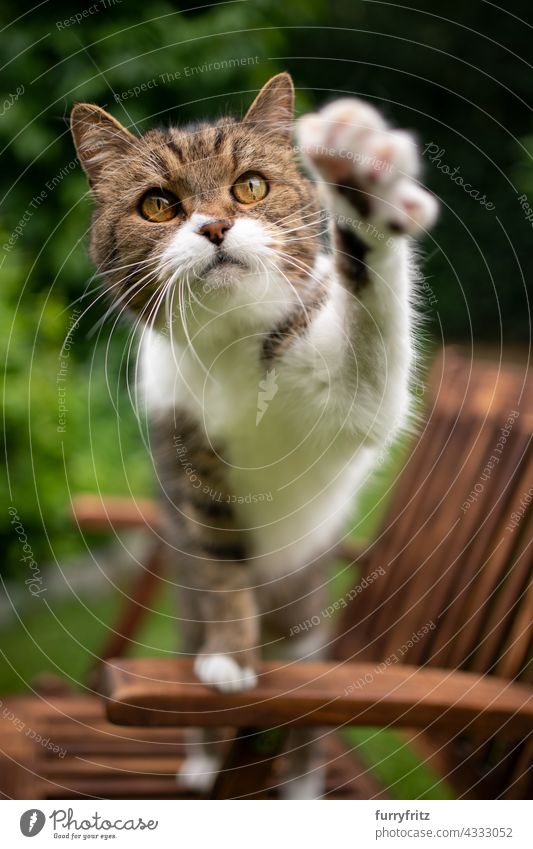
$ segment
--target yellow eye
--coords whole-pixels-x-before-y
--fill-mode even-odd
[[[251,171],[247,171],[239,177],[237,181],[233,184],[232,192],[237,201],[243,204],[250,204],[264,199],[268,192],[268,185],[265,179],[258,173]]]
[[[163,223],[172,220],[178,214],[179,208],[179,202],[178,198],[169,192],[159,189],[154,189],[147,192],[141,200],[140,209],[141,215],[146,219],[155,223]]]

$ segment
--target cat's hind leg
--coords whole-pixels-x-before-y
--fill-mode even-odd
[[[189,728],[187,732],[187,754],[177,774],[178,786],[184,790],[203,795],[208,794],[212,787],[222,763],[221,748],[223,739],[221,733],[211,729]]]

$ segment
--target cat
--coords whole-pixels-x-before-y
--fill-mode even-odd
[[[432,225],[438,212],[435,198],[418,184],[419,156],[411,134],[390,128],[376,108],[361,99],[342,98],[295,122],[296,146],[292,142],[294,90],[290,76],[284,72],[266,82],[242,120],[227,117],[190,126],[152,129],[138,138],[98,106],[77,103],[72,112],[71,126],[78,157],[88,177],[95,203],[91,234],[91,255],[117,309],[132,313],[139,331],[140,409],[149,416],[152,454],[159,483],[165,538],[174,558],[184,652],[193,656],[196,677],[224,693],[256,686],[258,656],[304,660],[324,658],[330,638],[327,618],[319,616],[327,602],[328,569],[360,491],[384,447],[407,422],[410,408],[409,382],[415,347],[413,299],[415,274],[410,241]],[[288,799],[320,796],[322,776],[308,732],[301,732],[283,792]],[[192,785],[215,770],[212,751],[201,752],[183,771]]]

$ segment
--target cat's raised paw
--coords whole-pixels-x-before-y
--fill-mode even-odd
[[[257,683],[257,677],[253,669],[249,667],[241,667],[231,656],[224,654],[209,654],[198,656],[195,661],[194,668],[196,676],[204,683],[222,692],[241,692],[255,687]]]
[[[438,207],[436,199],[416,182],[420,169],[420,158],[414,138],[407,132],[390,128],[377,110],[365,101],[353,98],[337,100],[323,108],[320,112],[303,116],[295,126],[299,148],[307,163],[333,196],[333,204],[344,219],[350,218],[350,211],[354,220],[364,220],[393,233],[416,235],[430,227],[436,219]]]

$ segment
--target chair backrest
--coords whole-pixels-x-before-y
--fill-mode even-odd
[[[364,563],[366,575],[380,567],[385,573],[369,585],[347,608],[341,624],[337,656],[391,663],[397,662],[457,668],[531,681],[527,666],[532,646],[533,589],[531,585],[533,512],[533,383],[525,366],[470,360],[453,349],[445,349],[435,362],[430,380],[431,400],[425,420],[398,481],[383,526]]]

